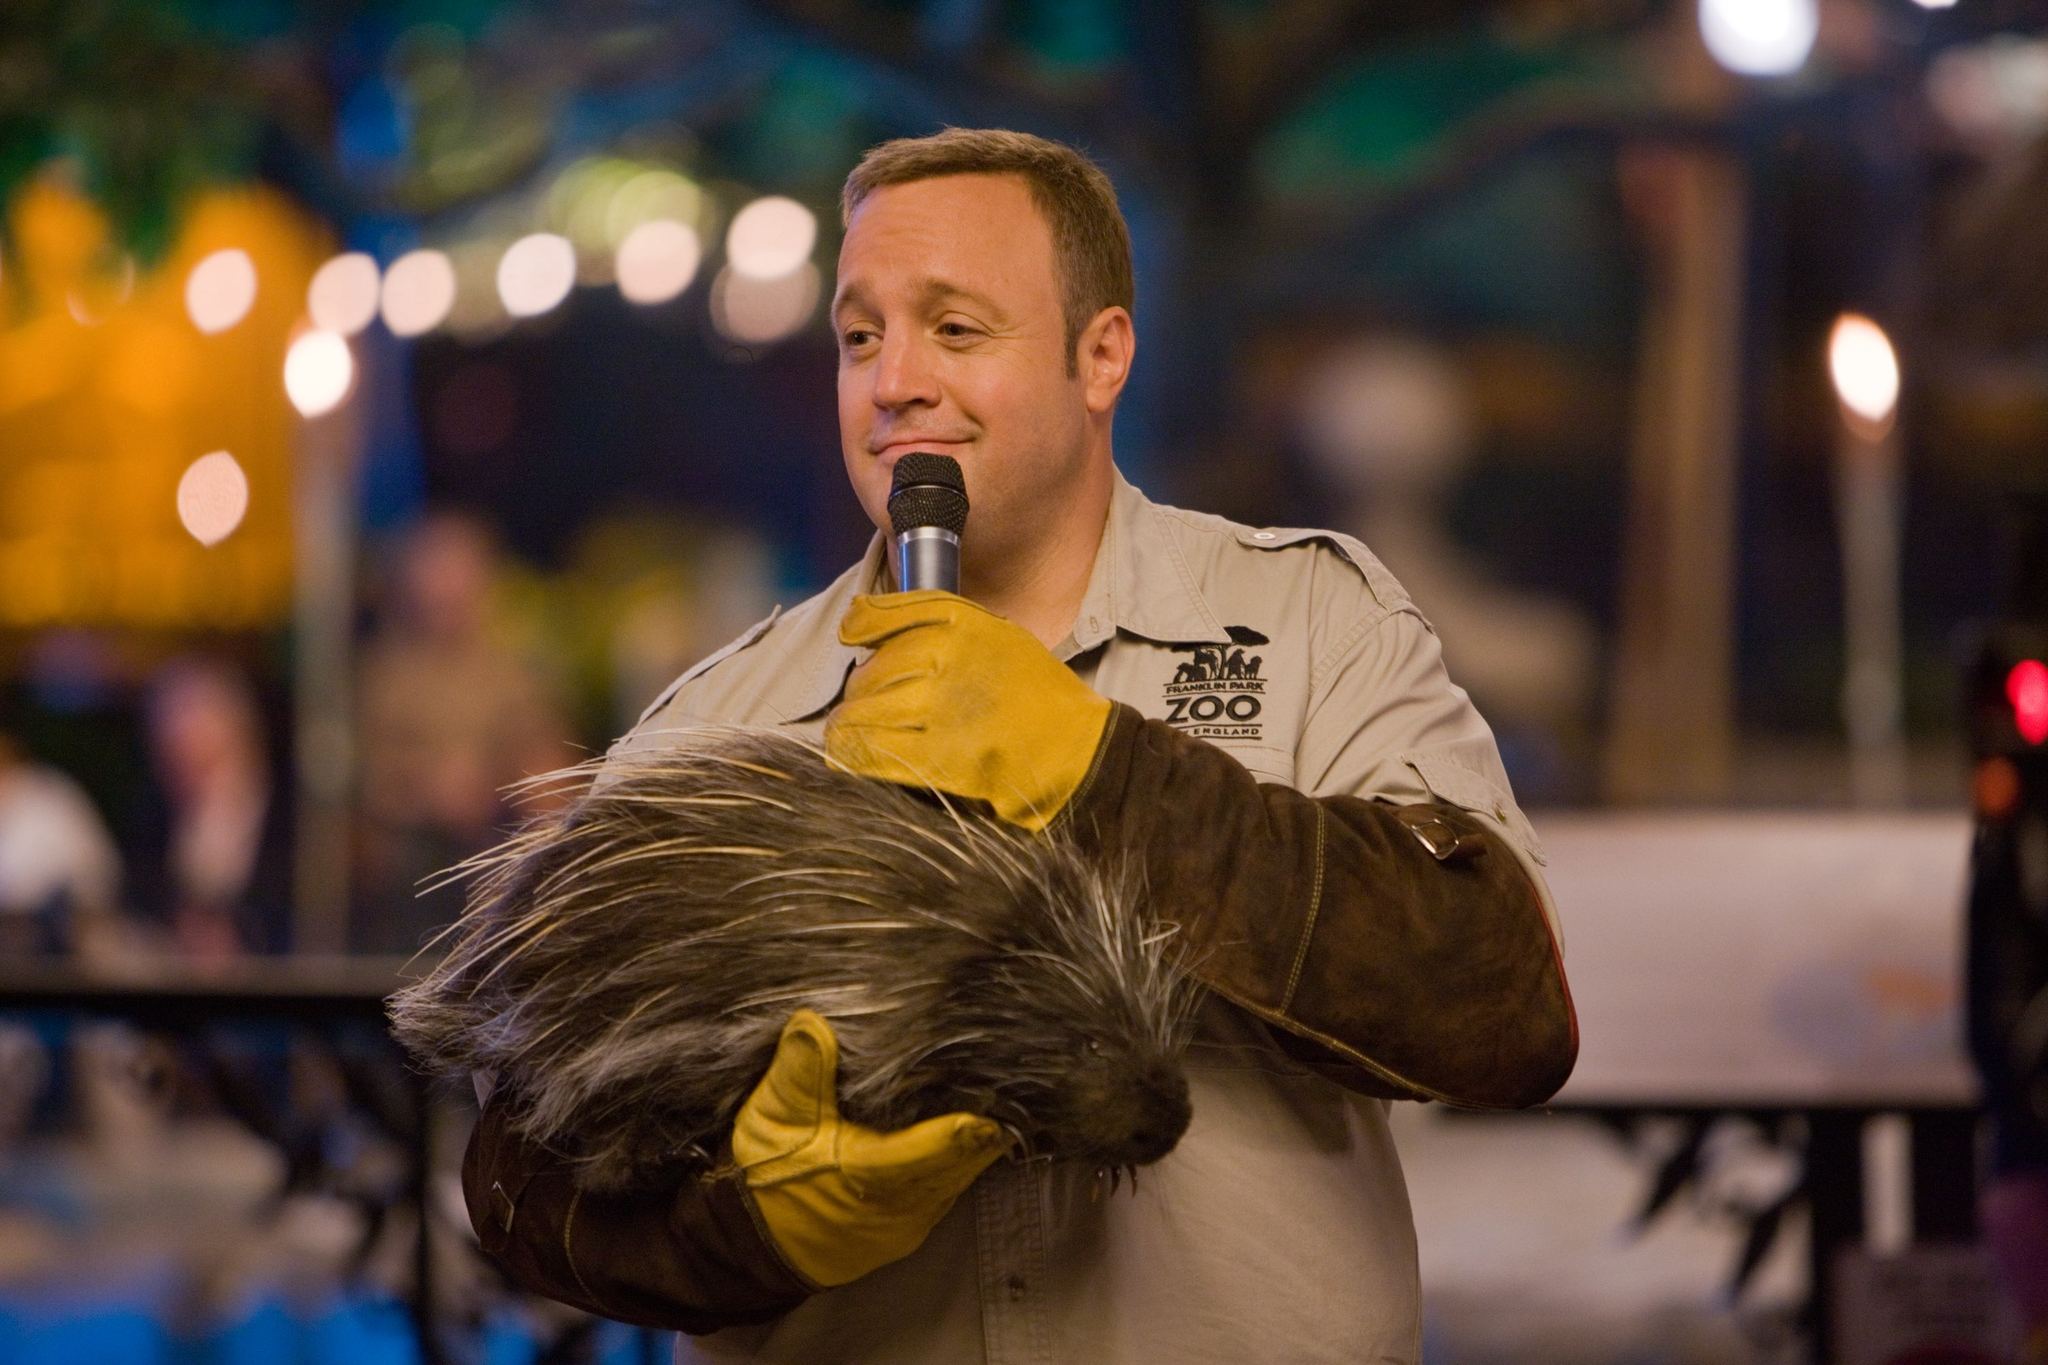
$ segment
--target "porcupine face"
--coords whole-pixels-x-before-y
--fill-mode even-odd
[[[966,1042],[938,1060],[995,1097],[988,1113],[1018,1128],[1033,1153],[1110,1169],[1148,1164],[1167,1154],[1183,1135],[1192,1111],[1179,1061],[1191,1028],[1193,988],[1175,961],[1176,937],[1143,916],[1129,878],[1107,876],[1059,841],[1031,840],[1033,881],[1021,897],[1020,910],[990,954],[960,966],[951,1013],[977,1021]]]

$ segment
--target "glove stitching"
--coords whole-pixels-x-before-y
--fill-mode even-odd
[[[1361,1067],[1379,1079],[1410,1093],[1405,1097],[1432,1100],[1467,1109],[1509,1109],[1517,1106],[1490,1103],[1459,1098],[1448,1093],[1419,1083],[1366,1055],[1355,1046],[1223,985],[1204,979],[1203,984],[1206,989],[1262,1020],[1296,1036],[1319,1044],[1340,1057]]]
[[[595,1306],[602,1316],[613,1317],[617,1316],[594,1291],[581,1273],[573,1253],[573,1229],[584,1191],[579,1188],[574,1192],[563,1222],[562,1239],[562,1249],[565,1262],[586,1299]]]
[[[1314,873],[1307,914],[1279,1008],[1284,1012],[1289,1008],[1303,969],[1319,912],[1325,871],[1327,811],[1319,802],[1315,807],[1316,820]]]
[[[814,1280],[795,1265],[776,1240],[760,1210],[752,1191],[742,1184],[741,1201],[760,1240],[779,1264],[809,1293],[816,1294],[828,1287]]]

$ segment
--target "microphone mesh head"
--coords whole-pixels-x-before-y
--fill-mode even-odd
[[[888,506],[893,533],[900,535],[912,527],[937,526],[961,535],[969,509],[958,461],[946,456],[917,451],[900,458],[894,467]]]
[[[900,458],[894,467],[892,482],[892,495],[912,485],[930,485],[949,489],[965,494],[964,478],[958,462],[951,457],[931,452],[913,452]]]

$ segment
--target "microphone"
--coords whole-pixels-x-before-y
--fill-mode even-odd
[[[903,455],[894,466],[891,491],[887,503],[893,534],[897,583],[901,591],[935,588],[954,593],[959,592],[959,545],[969,509],[959,462],[947,456],[922,451]]]

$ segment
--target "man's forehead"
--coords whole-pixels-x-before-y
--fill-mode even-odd
[[[880,287],[925,289],[932,282],[968,291],[997,285],[997,277],[1013,275],[1022,262],[1041,255],[1050,268],[1055,253],[1051,230],[1023,178],[1013,174],[964,173],[877,187],[854,211],[841,244],[835,300],[855,289]]]

